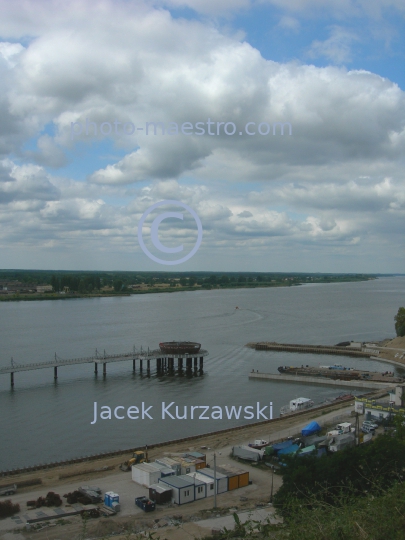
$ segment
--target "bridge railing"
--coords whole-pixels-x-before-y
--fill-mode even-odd
[[[107,361],[117,359],[127,359],[125,358],[142,359],[155,358],[161,356],[163,357],[168,355],[166,353],[162,353],[159,349],[155,350],[129,352],[118,354],[99,354],[89,357],[82,357],[70,359],[63,359],[55,355],[55,359],[50,361],[25,364],[20,364],[14,363],[10,366],[4,366],[0,368],[0,373],[10,373],[13,369],[20,370],[51,366],[57,367],[59,366],[93,362],[106,360]],[[182,356],[186,357],[196,355],[206,355],[208,354],[206,350],[201,350],[197,353],[186,353]]]

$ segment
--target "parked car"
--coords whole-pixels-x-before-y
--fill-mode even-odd
[[[375,433],[375,429],[370,426],[363,426],[361,429],[362,432],[365,433],[369,433],[373,434]]]
[[[370,421],[364,421],[362,425],[364,427],[372,427],[373,429],[377,429],[379,427],[377,423]]]

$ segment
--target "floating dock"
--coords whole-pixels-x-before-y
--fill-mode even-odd
[[[399,383],[388,383],[376,382],[361,380],[352,381],[338,380],[334,380],[326,378],[294,375],[275,374],[252,372],[248,375],[250,379],[257,379],[274,381],[316,385],[321,385],[341,387],[349,387],[363,389],[378,389],[391,388],[397,386]]]

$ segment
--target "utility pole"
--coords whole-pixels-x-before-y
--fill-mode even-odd
[[[217,494],[217,490],[216,473],[216,454],[214,451],[214,507],[216,510],[217,504],[216,496]]]
[[[271,468],[272,474],[271,489],[270,498],[270,503],[274,502],[273,501],[273,488],[274,472],[274,467],[272,464]]]

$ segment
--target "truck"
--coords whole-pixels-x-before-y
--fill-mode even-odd
[[[135,498],[135,504],[144,511],[146,512],[150,512],[155,510],[156,506],[155,502],[151,501],[150,499],[145,496],[141,496],[143,497],[139,497]]]
[[[3,487],[0,488],[0,496],[6,496],[13,495],[17,490],[17,485],[15,484],[12,485]]]
[[[147,455],[147,451],[136,451],[134,452],[133,453],[132,458],[127,461],[126,461],[119,466],[120,470],[124,471],[125,472],[131,471],[132,465],[143,463],[148,461]]]

